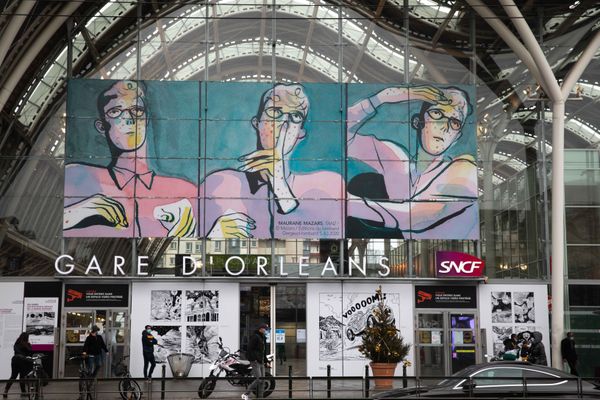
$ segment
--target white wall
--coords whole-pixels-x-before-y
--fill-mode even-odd
[[[480,328],[486,329],[487,356],[495,355],[503,348],[501,336],[513,333],[517,334],[525,330],[542,332],[543,337],[542,341],[545,347],[549,366],[551,353],[550,348],[548,304],[548,292],[547,285],[528,284],[497,284],[479,285]],[[510,295],[510,303],[500,307],[494,305],[497,301],[492,296],[492,292],[497,299],[501,293],[506,294],[502,297],[507,300]],[[533,292],[533,301],[528,300],[528,312],[524,313],[520,304],[525,297]],[[495,307],[497,312],[492,312]]]
[[[364,317],[374,303],[368,301],[380,284],[374,283],[341,283],[307,283],[307,375],[312,376],[325,376],[327,365],[332,366],[332,376],[364,376],[365,366],[369,361],[361,356],[356,347],[362,343],[360,336],[351,341],[348,336],[348,330],[360,330],[364,325]],[[413,319],[413,286],[409,284],[382,284],[382,290],[386,297],[386,304],[391,308],[396,320],[396,324],[406,343],[414,344]],[[414,348],[412,347],[407,359],[414,365]],[[408,367],[408,375],[414,374],[413,367]],[[401,368],[399,364],[396,374],[401,374]]]
[[[9,379],[11,371],[11,359],[14,353],[13,346],[17,338],[22,332],[23,310],[24,282],[5,282],[0,284],[0,319],[0,379]]]
[[[239,283],[166,283],[134,282],[132,286],[131,329],[131,356],[130,367],[133,377],[143,377],[143,360],[141,340],[141,334],[146,324],[156,327],[169,326],[179,326],[181,334],[181,347],[177,350],[186,352],[187,343],[186,332],[188,328],[205,326],[223,339],[224,345],[233,351],[239,349]],[[187,321],[186,304],[186,292],[199,290],[218,291],[218,321],[196,322]],[[156,310],[152,312],[152,291],[182,291],[182,298],[180,317],[174,320],[172,315],[158,314]],[[189,376],[193,378],[208,375],[208,361],[194,364]],[[211,354],[216,351],[216,335],[209,344]],[[157,364],[153,377],[159,377],[161,373],[161,364]],[[171,376],[171,372],[167,362],[167,376]],[[164,354],[164,349],[157,349],[158,354]]]

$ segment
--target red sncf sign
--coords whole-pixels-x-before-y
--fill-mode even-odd
[[[465,253],[448,251],[438,251],[436,254],[436,277],[480,277],[482,276],[485,265],[484,261],[474,256]]]

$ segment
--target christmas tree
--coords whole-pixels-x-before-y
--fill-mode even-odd
[[[375,292],[379,301],[367,319],[367,326],[363,332],[362,337],[363,342],[358,348],[361,354],[373,362],[380,363],[397,363],[403,360],[407,355],[410,349],[410,345],[404,343],[404,340],[395,324],[395,319],[391,309],[385,304],[385,297],[380,286]]]

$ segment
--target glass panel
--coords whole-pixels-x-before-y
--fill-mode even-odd
[[[418,328],[441,328],[443,325],[443,314],[418,314]]]
[[[240,286],[240,348],[244,357],[247,350],[248,342],[251,336],[261,324],[265,323],[271,326],[270,315],[271,306],[270,297],[270,286]]]
[[[454,346],[454,331],[453,334],[453,340],[451,360],[451,373],[453,374],[463,369],[476,363],[476,351],[474,346]],[[471,336],[472,339],[472,333]]]
[[[294,375],[303,376],[306,372],[306,289],[304,285],[297,286],[279,285],[277,289],[276,329],[274,333],[276,345],[276,371],[278,375],[287,375],[290,365]]]
[[[87,328],[91,327],[92,323],[93,317],[91,312],[67,312],[67,321],[66,328]]]
[[[474,314],[451,314],[450,320],[451,322],[451,328],[456,329],[475,329],[475,318]]]
[[[488,369],[474,375],[473,380],[477,387],[489,385],[518,385],[522,384],[522,370],[515,368],[491,368],[493,369]]]
[[[442,347],[419,347],[420,374],[426,376],[445,376],[444,348]]]
[[[79,375],[79,360],[69,361],[69,357],[80,356],[83,350],[83,345],[79,346],[65,346],[65,361],[64,376],[65,378],[78,377]]]
[[[442,345],[443,341],[443,331],[439,330],[420,330],[418,335],[418,339],[420,344],[425,344]]]
[[[74,329],[67,329],[66,332],[66,342],[67,344],[78,343],[84,343],[85,340],[87,335],[87,329],[78,329],[80,330]]]

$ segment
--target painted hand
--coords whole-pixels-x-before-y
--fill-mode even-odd
[[[272,149],[258,150],[240,157],[238,160],[244,164],[237,170],[244,172],[254,172],[265,171],[269,176],[274,177],[277,164],[282,164],[282,157],[276,148]]]
[[[95,225],[105,225],[117,228],[126,228],[130,225],[127,220],[125,208],[119,201],[105,195],[98,193],[79,202],[65,207],[63,225],[65,230],[75,228],[82,228]]]
[[[161,206],[155,207],[153,214],[155,219],[159,221],[168,232],[167,236],[172,237],[193,237],[196,232],[196,221],[193,212],[193,207],[188,199],[183,199],[177,202]]]
[[[215,222],[208,235],[208,237],[212,239],[235,238],[245,239],[254,237],[251,233],[252,230],[256,229],[256,222],[249,216],[243,213],[234,212],[233,210],[227,210],[225,214],[219,217]]]

